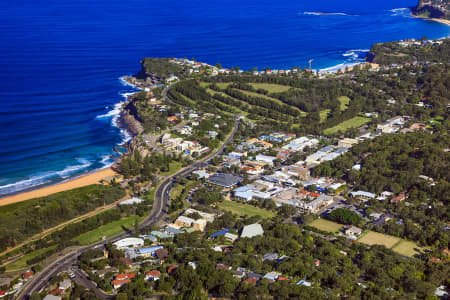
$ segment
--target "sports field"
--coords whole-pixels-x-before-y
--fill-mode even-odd
[[[224,201],[218,204],[218,208],[224,210],[232,212],[232,213],[241,216],[247,215],[245,216],[251,217],[257,215],[258,215],[264,218],[272,218],[276,214],[271,211],[264,209],[259,208],[254,206],[236,202],[234,201]]]
[[[371,231],[369,231],[369,232],[361,237],[358,241],[358,242],[369,245],[383,245],[387,248],[391,248],[401,240],[400,238],[375,232]]]
[[[401,242],[393,247],[392,250],[402,255],[406,256],[411,257],[422,252],[427,249],[419,247],[415,242],[403,240]]]
[[[339,131],[344,132],[351,128],[354,128],[359,127],[364,124],[370,121],[370,118],[358,116],[354,117],[354,118],[344,121],[337,125],[328,129],[324,130],[324,134],[328,134],[327,135],[336,133]]]
[[[343,225],[327,220],[323,219],[317,219],[307,225],[316,228],[320,230],[329,232],[333,233],[338,231],[342,229],[343,227]]]

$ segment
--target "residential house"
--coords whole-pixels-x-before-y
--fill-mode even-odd
[[[263,255],[263,261],[267,260],[270,261],[274,261],[278,259],[278,254],[276,253],[267,253]]]
[[[167,121],[172,123],[178,121],[179,120],[177,116],[171,116],[167,118]]]
[[[237,270],[233,270],[232,273],[234,275],[231,275],[235,278],[241,279],[245,276],[245,272]]]
[[[351,192],[350,195],[351,197],[361,199],[359,200],[367,201],[371,199],[373,199],[377,196],[375,194],[368,192],[359,190],[355,192]]]
[[[199,231],[203,232],[206,226],[207,222],[207,220],[202,219],[198,219],[193,222],[193,230],[195,231]]]
[[[233,242],[237,240],[238,239],[238,235],[227,232],[224,236],[226,240]]]
[[[223,264],[217,264],[216,266],[216,270],[229,270],[232,268]]]
[[[108,267],[103,270],[100,270],[96,273],[100,278],[104,278],[106,274],[111,273],[117,273],[120,271],[117,268],[113,267]]]
[[[312,284],[310,282],[303,280],[301,280],[297,282],[297,285],[301,285],[309,287],[311,287]]]
[[[272,156],[261,155],[257,155],[255,158],[256,161],[261,161],[268,164],[268,165],[273,166],[274,162],[277,158]]]
[[[353,145],[358,143],[358,140],[350,138],[343,138],[345,139],[340,139],[338,142],[338,147],[342,147],[351,148]]]
[[[113,288],[116,289],[117,289],[128,283],[135,277],[135,273],[125,273],[123,274],[117,274],[112,282]]]
[[[174,224],[179,228],[187,227],[191,227],[195,220],[191,218],[183,216],[179,216],[176,220]]]
[[[404,191],[402,192],[396,196],[391,199],[391,203],[396,204],[397,204],[405,200],[407,197],[406,191]]]
[[[151,280],[154,281],[159,280],[161,276],[161,272],[156,270],[152,270],[154,271],[149,271],[145,273],[145,278],[143,279],[147,280]]]
[[[356,237],[360,235],[361,235],[362,231],[362,229],[354,226],[352,226],[350,227],[345,230],[345,234],[348,236],[352,237]]]
[[[32,270],[28,270],[22,274],[22,277],[25,281],[31,279],[29,278],[33,277],[34,273]]]
[[[270,281],[276,281],[281,274],[282,273],[271,271],[273,272],[269,272],[265,274],[263,278],[268,279]]]

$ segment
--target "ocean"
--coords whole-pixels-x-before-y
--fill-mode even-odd
[[[90,171],[111,165],[117,155],[113,150],[131,137],[117,126],[118,104],[133,88],[124,84],[119,77],[133,74],[140,69],[139,60],[145,56],[162,57],[186,57],[213,64],[220,62],[224,67],[239,66],[242,70],[256,67],[289,68],[293,66],[307,66],[309,59],[313,59],[313,69],[321,69],[354,62],[362,59],[372,43],[426,36],[430,38],[449,36],[450,27],[439,23],[412,18],[407,7],[415,5],[416,1],[344,1],[327,0],[305,1],[239,1],[233,0],[149,1],[141,0],[119,1],[88,0],[44,1],[16,0],[3,2],[0,11],[0,196],[63,181]]]

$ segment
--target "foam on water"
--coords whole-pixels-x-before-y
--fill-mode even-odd
[[[61,171],[58,171],[54,173],[58,175],[58,176],[62,178],[66,178],[70,177],[70,175],[76,172],[87,168],[93,164],[93,162],[83,158],[78,158],[80,159],[76,159],[81,163],[77,165],[68,166]]]
[[[30,189],[34,188],[34,187],[58,181],[62,179],[66,179],[75,173],[78,173],[90,167],[94,162],[83,158],[76,159],[80,164],[69,165],[60,171],[51,172],[51,171],[38,174],[22,180],[13,183],[7,184],[0,186],[0,195],[5,195],[15,193],[19,191]]]
[[[395,16],[411,17],[410,10],[409,8],[395,8],[397,9],[392,9],[387,11],[391,13],[390,16],[396,17]]]
[[[325,12],[304,12],[301,14],[306,15],[323,16],[359,16],[359,15],[343,13],[339,12],[333,12],[329,13]]]

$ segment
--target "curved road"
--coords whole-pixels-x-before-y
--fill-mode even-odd
[[[217,156],[222,154],[226,146],[233,140],[234,136],[238,129],[239,125],[239,120],[235,120],[233,130],[229,137],[225,141],[218,150],[206,157],[182,169],[165,179],[158,187],[155,193],[155,199],[151,214],[145,221],[140,224],[140,228],[142,229],[160,222],[166,216],[170,197],[170,192],[175,180],[178,176],[186,176],[196,169],[200,169],[208,165],[211,160]],[[28,282],[20,293],[17,299],[22,300],[28,299],[34,292],[38,292],[47,285],[51,278],[60,272],[67,270],[77,262],[79,255],[86,251],[124,238],[131,235],[133,232],[125,232],[121,234],[96,243],[88,246],[81,247],[77,250],[59,258],[56,260],[35,276]],[[79,271],[74,271],[78,282],[91,289],[93,288],[93,284],[88,284],[89,280]],[[101,299],[111,299],[112,296],[104,293],[101,289],[94,288],[95,294]]]

